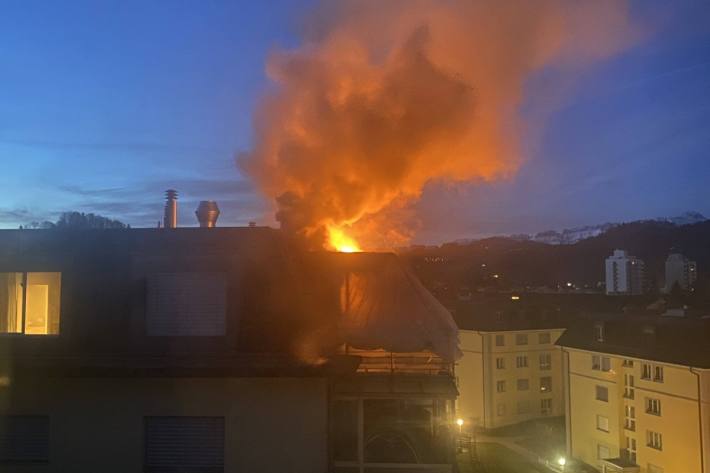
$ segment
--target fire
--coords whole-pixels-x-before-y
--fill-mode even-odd
[[[357,242],[351,237],[346,234],[341,228],[334,225],[327,225],[328,237],[328,243],[331,248],[339,252],[349,253],[360,252],[362,251]]]

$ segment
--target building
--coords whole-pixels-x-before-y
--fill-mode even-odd
[[[497,296],[480,297],[473,305],[467,305],[467,310],[457,309],[455,316],[459,328],[460,346],[464,354],[458,363],[456,372],[459,386],[458,415],[474,426],[484,429],[493,429],[538,418],[564,415],[564,405],[561,352],[554,344],[563,332],[562,322],[556,313],[526,305],[527,296],[506,295],[504,299]]]
[[[607,258],[605,263],[606,285],[606,295],[641,295],[644,291],[644,262],[640,259],[630,255],[624,250],[614,250],[613,255]]]
[[[677,253],[671,253],[668,257],[665,263],[665,292],[670,293],[676,283],[681,290],[687,291],[692,289],[697,279],[697,266],[695,261],[691,261],[681,254]]]
[[[700,473],[710,471],[710,354],[707,341],[710,337],[710,319],[694,318],[618,315],[577,322],[569,328],[556,343],[562,347],[567,397],[566,401],[567,443],[568,455],[606,473]]]
[[[414,463],[420,472],[451,472],[453,467],[452,427],[456,392],[452,367],[458,351],[455,325],[451,317],[392,254],[309,253],[296,248],[278,231],[266,228],[179,228],[75,231],[63,230],[0,230],[0,469],[4,472],[163,472],[170,471],[251,472],[328,472],[401,471]]]

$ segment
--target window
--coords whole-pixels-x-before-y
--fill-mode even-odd
[[[628,359],[624,359],[622,365],[623,367],[627,367],[632,368],[634,365],[633,360]]]
[[[158,273],[148,276],[147,288],[146,331],[149,336],[225,336],[226,296],[226,282],[225,275],[220,273],[194,272],[182,273]]]
[[[608,388],[606,387],[597,385],[596,388],[596,399],[604,402],[608,402]]]
[[[499,369],[505,369],[505,359],[500,357],[498,358],[496,358],[496,368]]]
[[[654,372],[653,381],[658,382],[663,382],[663,367],[661,366],[655,366],[654,368]]]
[[[609,447],[601,444],[598,444],[597,449],[597,453],[598,459],[607,459],[611,457],[611,455]]]
[[[223,417],[145,417],[144,422],[145,460],[145,472],[153,472],[180,471],[188,472],[209,471],[224,471],[224,456],[225,422]]]
[[[661,403],[659,399],[650,398],[646,398],[646,413],[658,416],[662,415],[661,414]]]
[[[662,434],[657,432],[651,431],[647,431],[646,436],[647,442],[647,446],[658,450],[662,450]]]
[[[624,429],[631,431],[635,431],[636,424],[635,423],[635,406],[625,405],[624,410],[625,408],[625,414]]]
[[[530,403],[527,399],[523,401],[518,401],[517,404],[517,414],[525,414],[529,412],[530,412]]]
[[[550,414],[552,411],[552,399],[541,399],[541,414],[544,415]]]
[[[14,333],[32,335],[59,334],[61,279],[61,273],[55,272],[17,272],[15,273],[0,273],[0,333]]]
[[[634,399],[635,390],[634,389],[634,375],[624,374],[624,398],[629,399]]]
[[[642,363],[642,379],[647,380],[652,380],[655,382],[663,383],[664,379],[664,371],[662,366],[656,365],[652,365],[648,363]]]
[[[497,346],[505,346],[505,336],[503,335],[496,335],[495,340],[496,347]]]
[[[594,327],[594,332],[595,340],[598,342],[603,342],[604,340],[604,327],[603,323],[596,323]]]
[[[516,367],[519,368],[527,368],[528,366],[528,360],[527,355],[518,355],[516,358]]]
[[[552,390],[552,378],[550,377],[541,377],[540,380],[540,389],[539,387],[540,392],[551,392]]]
[[[496,390],[498,393],[502,393],[506,391],[506,382],[504,381],[497,381],[496,386]]]
[[[551,354],[549,353],[544,353],[539,355],[539,369],[542,370],[550,370],[551,368]]]
[[[607,372],[611,370],[611,361],[609,357],[602,357],[601,360],[601,370]]]
[[[497,406],[497,415],[500,416],[504,416],[506,412],[506,408],[505,403],[498,403]]]
[[[626,437],[626,458],[633,463],[636,463],[637,449],[636,443],[636,439],[630,437]]]
[[[538,340],[539,344],[549,344],[551,341],[551,336],[549,332],[538,333]]]
[[[0,416],[0,463],[49,462],[49,417],[45,416]]]
[[[609,433],[609,419],[606,417],[601,415],[597,415],[596,428],[601,431]]]
[[[527,345],[528,343],[528,335],[526,334],[516,334],[516,345]]]
[[[527,379],[518,379],[517,382],[517,390],[520,391],[524,391],[529,390],[529,380]]]
[[[592,370],[606,371],[610,371],[611,367],[611,361],[609,357],[604,357],[597,355],[592,355]]]

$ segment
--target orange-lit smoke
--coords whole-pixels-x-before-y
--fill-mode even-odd
[[[518,140],[524,126],[517,111],[524,99],[526,78],[550,65],[568,73],[608,56],[629,45],[634,36],[624,1],[508,0],[504,1],[390,0],[328,1],[317,10],[299,48],[272,53],[266,70],[274,85],[260,103],[255,115],[254,149],[238,158],[241,168],[254,178],[266,195],[276,200],[278,220],[285,229],[305,235],[323,245],[327,234],[356,239],[365,248],[402,244],[413,235],[406,218],[390,217],[419,197],[426,182],[437,179],[454,182],[505,178],[515,172],[523,158]]]

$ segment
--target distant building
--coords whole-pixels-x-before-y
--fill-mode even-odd
[[[557,342],[562,348],[566,399],[567,455],[606,473],[700,473],[710,471],[710,413],[709,409],[710,357],[707,340],[710,335],[710,320],[701,318],[663,317],[615,317],[601,321],[589,320],[571,325]]]
[[[645,265],[643,260],[630,255],[624,250],[614,250],[613,255],[607,258],[605,266],[606,272],[606,295],[639,295],[643,293],[644,285],[644,275]]]
[[[688,290],[692,288],[697,278],[697,266],[695,261],[688,260],[684,255],[677,253],[671,253],[668,257],[665,263],[665,288],[666,292],[670,292],[676,283],[683,290]]]
[[[556,319],[539,313],[528,315],[523,307],[524,302],[519,298],[510,301],[506,308],[493,302],[488,302],[472,310],[469,317],[459,311],[456,315],[459,328],[459,336],[463,357],[459,360],[456,374],[459,384],[458,415],[472,425],[485,429],[493,429],[538,418],[564,415],[564,403],[561,352],[554,344],[564,331]]]

